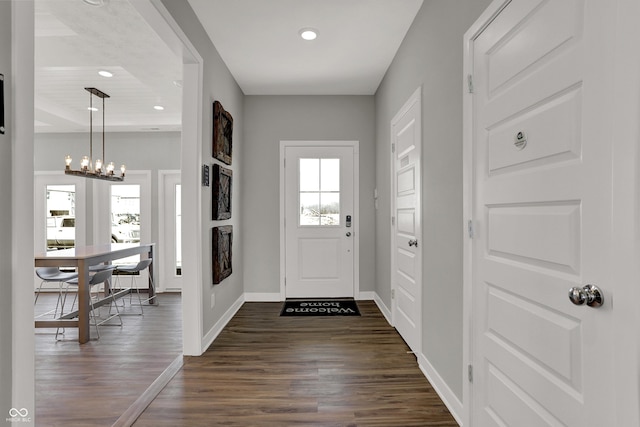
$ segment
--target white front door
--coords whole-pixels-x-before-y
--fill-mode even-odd
[[[421,92],[422,88],[418,88],[393,119],[391,123],[392,161],[392,195],[393,199],[392,210],[392,318],[394,326],[415,354],[420,354],[421,336],[422,290],[421,269],[422,252],[420,239],[421,233],[420,187],[421,177]]]
[[[612,291],[610,259],[611,237],[611,146],[607,106],[609,20],[612,8],[600,0],[526,1],[512,0],[473,41],[472,150],[473,165],[472,204],[474,229],[471,260],[473,396],[471,418],[474,426],[573,426],[588,427],[615,426],[612,347]],[[587,284],[595,284],[604,292],[604,306],[573,305],[568,296],[569,288],[582,289]]]
[[[319,146],[285,146],[284,153],[285,264],[285,297],[290,298],[315,297],[354,297],[354,241],[357,237],[354,225],[357,220],[354,210],[354,146],[343,146],[323,145]]]

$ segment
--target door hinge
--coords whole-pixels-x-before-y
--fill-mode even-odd
[[[468,234],[469,238],[474,238],[474,227],[473,222],[474,221],[470,220],[468,222]]]
[[[395,143],[392,143],[391,148],[392,153],[395,153]]]
[[[473,78],[473,77],[470,73],[467,77],[468,89],[468,93],[474,93]]]
[[[394,299],[395,299],[395,289],[392,289],[391,292],[391,298]]]
[[[395,225],[395,216],[392,216],[391,218],[391,222],[394,227]]]
[[[469,382],[473,382],[473,368],[471,364],[469,364],[468,367],[468,380]]]

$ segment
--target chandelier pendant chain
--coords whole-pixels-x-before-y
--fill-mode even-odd
[[[90,164],[89,166],[90,170],[93,170],[93,111],[94,113],[93,104],[93,94],[90,90],[89,92],[90,96],[90,106],[89,110],[90,118],[90,130],[89,134],[90,146],[90,152],[89,154]],[[103,128],[104,126],[104,120],[103,122]],[[103,114],[104,112],[104,107],[103,109]]]

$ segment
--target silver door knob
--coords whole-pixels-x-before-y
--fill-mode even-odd
[[[351,232],[347,232],[346,235],[348,237],[349,237],[353,234]]]
[[[569,298],[572,303],[576,305],[582,305],[586,303],[588,306],[596,308],[602,306],[604,299],[603,294],[597,286],[589,284],[581,288],[579,287],[574,287],[569,290]]]
[[[418,243],[417,239],[412,239],[414,240],[409,240],[408,244],[410,247],[413,246],[418,247]]]

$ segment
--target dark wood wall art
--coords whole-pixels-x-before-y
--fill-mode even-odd
[[[231,165],[232,161],[232,149],[233,119],[230,113],[224,110],[221,103],[216,100],[213,105],[213,157],[220,160],[226,164]]]
[[[219,166],[221,165],[213,164],[212,201],[212,220],[222,220],[231,218],[232,200],[232,170]]]
[[[213,277],[213,284],[219,284],[232,273],[232,244],[233,226],[213,227],[212,269]]]

